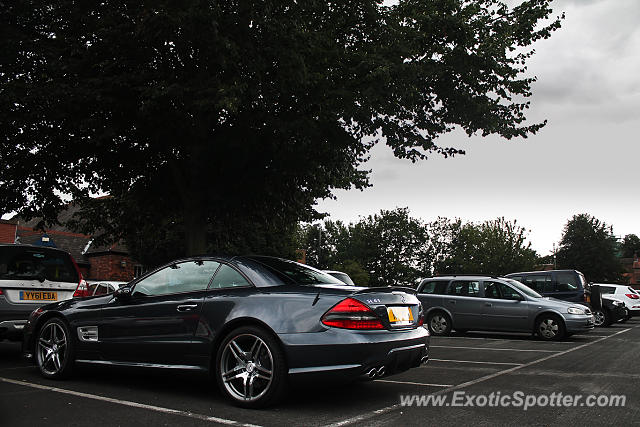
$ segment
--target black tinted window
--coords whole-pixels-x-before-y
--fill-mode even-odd
[[[614,294],[616,289],[614,287],[600,286],[600,290],[601,294]]]
[[[557,272],[556,275],[556,287],[555,291],[559,292],[574,291],[578,289],[579,285],[579,279],[577,274],[573,272]]]
[[[535,275],[530,275],[524,276],[522,281],[519,281],[522,283],[541,294],[546,293],[553,292],[551,274],[539,274]]]
[[[452,281],[449,287],[447,294],[451,295],[462,296],[477,296],[479,293],[479,281]]]
[[[61,251],[26,247],[22,246],[0,246],[0,279],[10,279],[45,280],[60,282],[66,282],[79,283],[78,273],[69,254]]]
[[[420,293],[427,294],[444,294],[445,292],[446,286],[448,282],[440,280],[442,281],[430,281],[423,283],[421,288]]]
[[[344,283],[334,277],[322,272],[294,262],[277,258],[265,257],[252,257],[252,259],[270,268],[288,281],[303,285],[334,284],[344,285]]]

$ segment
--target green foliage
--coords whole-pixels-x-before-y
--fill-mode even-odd
[[[110,240],[140,241],[166,238],[159,253],[198,253],[209,249],[253,247],[250,236],[253,223],[266,231],[284,234],[298,221],[319,219],[313,207],[317,199],[331,197],[331,190],[368,187],[368,172],[360,168],[374,142],[366,143],[364,137],[377,135],[400,157],[416,161],[433,152],[451,156],[461,151],[437,145],[436,138],[457,126],[472,134],[524,137],[537,131],[544,123],[526,124],[524,115],[533,77],[522,77],[534,41],[548,37],[560,24],[560,19],[550,19],[549,0],[529,0],[511,8],[498,0],[405,0],[388,7],[375,0],[337,2],[281,0],[239,1],[133,1],[121,0],[81,1],[18,0],[0,3],[0,164],[0,204],[4,212],[18,211],[25,219],[37,216],[52,224],[69,197],[91,209],[90,194],[105,193],[118,200],[115,209],[82,217],[84,229],[101,230]]]
[[[450,242],[447,257],[435,263],[435,268],[438,273],[463,274],[501,275],[516,271],[524,271],[533,269],[537,259],[537,253],[530,248],[530,243],[525,242],[527,231],[515,221],[511,222],[502,217],[497,219],[479,224],[469,223],[463,224]]]
[[[335,270],[343,272],[349,275],[354,283],[358,286],[369,286],[370,276],[368,272],[363,268],[361,264],[356,261],[352,260],[345,260],[343,262],[331,265],[330,268],[331,270]]]
[[[612,228],[589,214],[580,214],[574,216],[566,223],[557,256],[558,268],[573,269],[581,271],[589,282],[609,282],[613,283],[621,281],[623,270],[620,261],[617,257],[617,240],[614,235]]]
[[[637,235],[633,234],[627,234],[623,239],[621,246],[622,256],[626,258],[630,258],[640,256],[640,239]]]

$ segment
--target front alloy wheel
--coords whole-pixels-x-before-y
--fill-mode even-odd
[[[536,328],[538,334],[542,339],[551,341],[552,340],[557,340],[562,339],[565,335],[565,330],[563,322],[557,317],[548,315],[543,317],[538,320]]]
[[[594,323],[596,327],[599,327],[604,325],[605,321],[605,316],[603,311],[595,311],[593,312],[594,318]]]
[[[42,375],[47,378],[57,379],[65,377],[69,375],[71,371],[73,363],[73,346],[67,326],[61,319],[56,318],[52,318],[43,325],[38,332],[35,351],[38,366]]]
[[[276,401],[282,394],[286,380],[286,372],[283,354],[274,338],[259,328],[252,327],[238,328],[226,337],[217,356],[217,378],[222,390],[236,405],[244,407],[262,407]]]

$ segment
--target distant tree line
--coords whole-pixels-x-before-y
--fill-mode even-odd
[[[348,273],[357,284],[372,286],[403,285],[415,285],[419,279],[433,275],[452,274],[502,275],[512,272],[539,269],[545,264],[554,263],[557,269],[576,269],[583,272],[590,282],[624,282],[621,257],[630,257],[640,253],[640,239],[632,233],[619,242],[614,235],[612,227],[587,214],[576,215],[567,222],[554,261],[553,255],[540,256],[526,240],[528,231],[515,220],[511,221],[502,217],[478,223],[440,217],[434,221],[426,222],[411,216],[407,207],[393,210],[382,210],[376,214],[360,218],[357,222],[346,224],[340,221],[326,220],[322,223],[301,225],[298,231],[297,246],[305,251],[307,263],[318,268],[339,270]]]

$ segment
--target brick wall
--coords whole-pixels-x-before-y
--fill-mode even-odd
[[[134,277],[134,263],[132,259],[126,255],[110,254],[106,254],[104,255],[97,255],[90,258],[91,267],[87,278],[85,279],[92,280],[131,281]]]
[[[0,243],[14,243],[16,230],[16,225],[9,223],[0,223]]]

